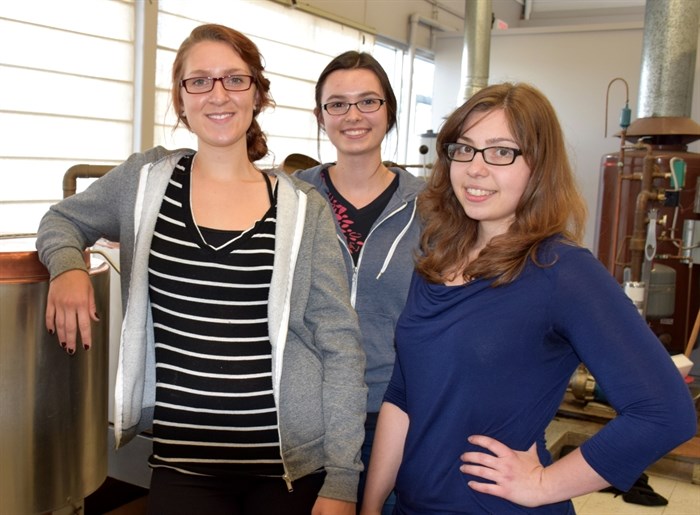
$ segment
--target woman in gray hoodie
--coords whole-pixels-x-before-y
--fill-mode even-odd
[[[394,366],[394,328],[405,303],[419,240],[419,226],[416,214],[416,197],[426,182],[397,166],[385,166],[381,156],[381,147],[385,137],[396,125],[397,101],[386,73],[382,67],[370,54],[348,51],[334,58],[325,68],[317,81],[315,113],[320,130],[324,131],[336,149],[337,161],[298,172],[297,176],[310,182],[326,197],[336,216],[336,231],[351,288],[352,303],[359,316],[362,333],[362,342],[367,358],[365,379],[369,389],[365,435],[362,454],[364,466],[368,465],[378,412]],[[390,498],[383,513],[391,513],[394,501]],[[364,473],[360,478],[360,503],[364,482]]]
[[[140,431],[152,428],[154,447],[149,462],[153,470],[149,504],[149,514],[284,513],[349,515],[355,508],[366,401],[364,363],[357,318],[350,304],[347,281],[339,247],[327,244],[336,234],[328,203],[309,185],[281,172],[259,170],[253,163],[267,154],[266,139],[255,118],[272,101],[258,50],[250,40],[237,31],[217,24],[196,27],[179,49],[173,67],[172,103],[180,121],[198,137],[198,151],[154,149],[134,155],[81,193],[54,205],[41,221],[37,243],[40,257],[51,273],[45,325],[69,354],[75,353],[78,333],[86,351],[91,344],[90,323],[98,320],[91,284],[85,271],[82,251],[101,237],[120,243],[121,281],[124,308],[115,397],[115,430],[118,446],[126,444]]]

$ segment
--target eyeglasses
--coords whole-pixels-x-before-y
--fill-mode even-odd
[[[213,90],[214,86],[217,81],[221,81],[223,88],[228,91],[247,91],[252,85],[253,81],[253,77],[248,75],[230,75],[216,78],[212,77],[196,77],[180,80],[180,86],[184,87],[187,92],[191,94],[198,94],[207,93]]]
[[[477,153],[481,153],[484,161],[488,164],[499,166],[504,166],[511,165],[517,157],[523,155],[521,150],[509,147],[497,146],[488,147],[481,149],[462,143],[448,143],[443,146],[449,160],[460,162],[469,162],[473,161]]]
[[[368,98],[354,103],[344,102],[339,101],[327,103],[322,105],[322,108],[331,115],[336,116],[344,115],[349,111],[351,106],[356,106],[359,111],[363,113],[370,113],[378,111],[386,101],[385,99],[372,98]]]

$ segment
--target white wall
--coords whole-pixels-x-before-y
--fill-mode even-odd
[[[546,94],[557,111],[570,148],[571,160],[589,209],[589,218],[584,244],[593,251],[598,193],[600,164],[602,156],[618,151],[620,141],[613,135],[619,131],[619,115],[625,99],[624,84],[618,81],[611,88],[608,118],[608,138],[605,137],[605,98],[609,82],[616,77],[623,77],[629,85],[629,97],[633,120],[637,119],[637,109],[642,50],[643,28],[642,23],[629,23],[613,26],[585,26],[561,28],[517,29],[494,31],[491,39],[489,83],[508,81],[530,82]],[[461,102],[460,85],[460,63],[463,41],[459,34],[440,34],[436,40],[436,76],[434,96],[434,130],[438,129],[441,121]],[[696,66],[691,118],[696,121],[700,120],[700,60]],[[700,142],[694,142],[689,147],[689,151],[700,152]]]

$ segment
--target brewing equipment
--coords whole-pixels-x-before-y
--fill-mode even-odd
[[[34,249],[34,238],[2,237],[0,241],[0,473],[0,513],[9,515],[45,513],[72,506],[77,514],[84,499],[101,485],[107,475],[107,406],[109,299],[109,276],[107,264],[97,262],[89,270],[101,322],[92,326],[93,345],[87,353],[80,349],[71,357],[60,346],[56,336],[47,333],[44,319],[49,277]]]
[[[692,209],[697,192],[696,183],[700,175],[700,155],[688,152],[686,144],[677,141],[673,144],[660,144],[656,134],[640,145],[603,157],[602,164],[601,187],[602,197],[599,214],[598,257],[621,283],[647,284],[648,288],[640,294],[646,296],[647,306],[656,306],[659,301],[652,286],[659,281],[668,283],[669,268],[675,272],[673,303],[674,309],[670,312],[645,311],[651,327],[671,352],[684,352],[693,322],[700,305],[700,270],[694,270],[692,256],[693,241],[700,228],[696,222],[700,215]],[[678,189],[671,188],[670,159],[682,159],[686,166],[685,185]],[[648,277],[643,277],[644,263],[651,266]],[[653,259],[647,259],[649,247],[654,247]],[[650,209],[657,210],[650,223]],[[629,270],[629,281],[625,280],[625,269]],[[647,236],[656,233],[652,243]],[[670,295],[667,287],[665,295]]]
[[[700,138],[700,125],[689,118],[691,105],[700,14],[700,3],[693,0],[647,0],[646,8],[638,118],[632,124],[621,123],[619,151],[602,157],[598,219],[597,255],[635,301],[658,337],[671,353],[682,353],[695,343],[688,340],[700,305],[700,270],[694,267],[700,260],[697,244],[700,239],[699,207],[700,154],[688,152],[688,144]]]

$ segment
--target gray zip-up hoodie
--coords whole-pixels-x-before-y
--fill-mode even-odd
[[[351,291],[352,304],[359,317],[367,363],[365,377],[369,389],[367,409],[369,413],[378,412],[393,369],[395,357],[394,332],[398,318],[405,304],[419,243],[420,227],[416,205],[416,197],[425,185],[425,180],[414,176],[405,170],[397,167],[393,167],[389,170],[399,176],[398,188],[373,226],[363,245],[356,266],[354,263],[338,221],[336,219],[336,233],[343,255]],[[296,176],[311,183],[328,200],[328,189],[321,176],[321,171],[330,167],[333,163],[326,163],[309,169],[296,172]]]
[[[355,502],[361,464],[359,456],[363,439],[367,389],[363,381],[364,363],[357,318],[350,304],[348,288],[338,247],[328,244],[334,234],[331,212],[326,201],[308,184],[276,171],[268,171],[279,180],[275,256],[268,308],[268,326],[272,349],[273,390],[278,409],[281,451],[288,484],[322,467],[327,474],[319,496]],[[40,259],[48,268],[52,278],[68,270],[86,268],[81,251],[102,237],[120,244],[120,253],[123,319],[115,394],[115,431],[118,447],[127,443],[139,432],[151,427],[155,395],[155,356],[148,288],[148,263],[151,241],[161,202],[175,164],[191,150],[171,151],[159,147],[135,155],[92,184],[86,191],[55,204],[41,221],[37,241]]]

